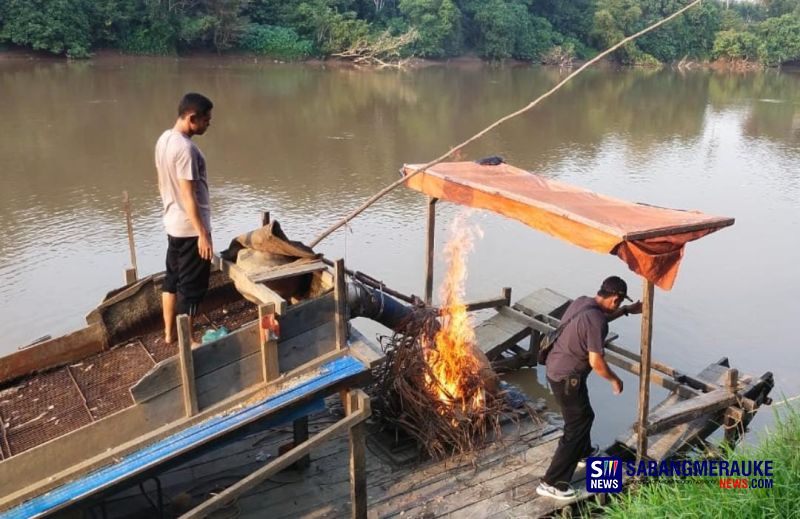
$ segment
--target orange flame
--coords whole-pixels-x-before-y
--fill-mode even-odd
[[[426,360],[431,369],[432,377],[426,377],[429,388],[441,401],[449,405],[460,405],[462,411],[481,409],[485,398],[482,389],[474,387],[480,370],[479,364],[473,353],[475,342],[474,328],[464,302],[465,282],[467,278],[466,256],[472,250],[475,237],[481,237],[481,230],[476,226],[470,226],[466,221],[466,213],[461,213],[454,221],[451,227],[451,237],[443,250],[449,266],[440,290],[440,297],[442,301],[441,328],[434,337],[433,344],[423,344]]]

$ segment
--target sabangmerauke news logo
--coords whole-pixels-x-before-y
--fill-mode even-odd
[[[756,489],[772,489],[774,485],[774,461],[765,459],[757,460],[695,459],[677,460],[641,460],[637,463],[632,461],[622,462],[619,458],[607,457],[591,457],[587,459],[586,476],[586,488],[588,492],[607,493],[619,493],[622,489],[623,466],[627,477],[647,478],[672,477],[690,481],[686,478],[718,480],[719,488],[729,490]]]
[[[587,457],[586,482],[586,489],[590,492],[617,493],[621,491],[623,487],[622,482],[622,463],[620,459],[607,457]]]

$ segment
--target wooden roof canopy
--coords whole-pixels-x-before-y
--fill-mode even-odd
[[[734,223],[734,218],[707,215],[697,211],[677,210],[630,202],[599,194],[586,189],[543,177],[504,163],[495,166],[478,164],[474,162],[450,162],[435,165],[407,180],[405,185],[432,197],[487,210],[518,220],[536,229],[581,247],[601,253],[611,253],[623,260],[631,270],[665,290],[671,289],[677,275],[685,244]],[[407,177],[423,165],[404,165],[402,173]]]

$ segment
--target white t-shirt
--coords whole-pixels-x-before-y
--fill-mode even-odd
[[[205,157],[193,141],[174,129],[169,129],[164,132],[157,141],[155,149],[155,163],[158,174],[159,189],[163,204],[163,221],[167,234],[174,237],[194,237],[198,235],[191,222],[181,200],[179,178],[193,181],[194,192],[201,219],[209,232],[211,231],[211,223],[210,204]]]

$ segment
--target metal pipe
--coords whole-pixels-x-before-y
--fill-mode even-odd
[[[413,312],[413,308],[404,304],[390,295],[385,291],[372,288],[358,282],[349,282],[347,286],[347,303],[350,313],[350,318],[359,317],[365,317],[380,323],[396,331],[400,328]]]

